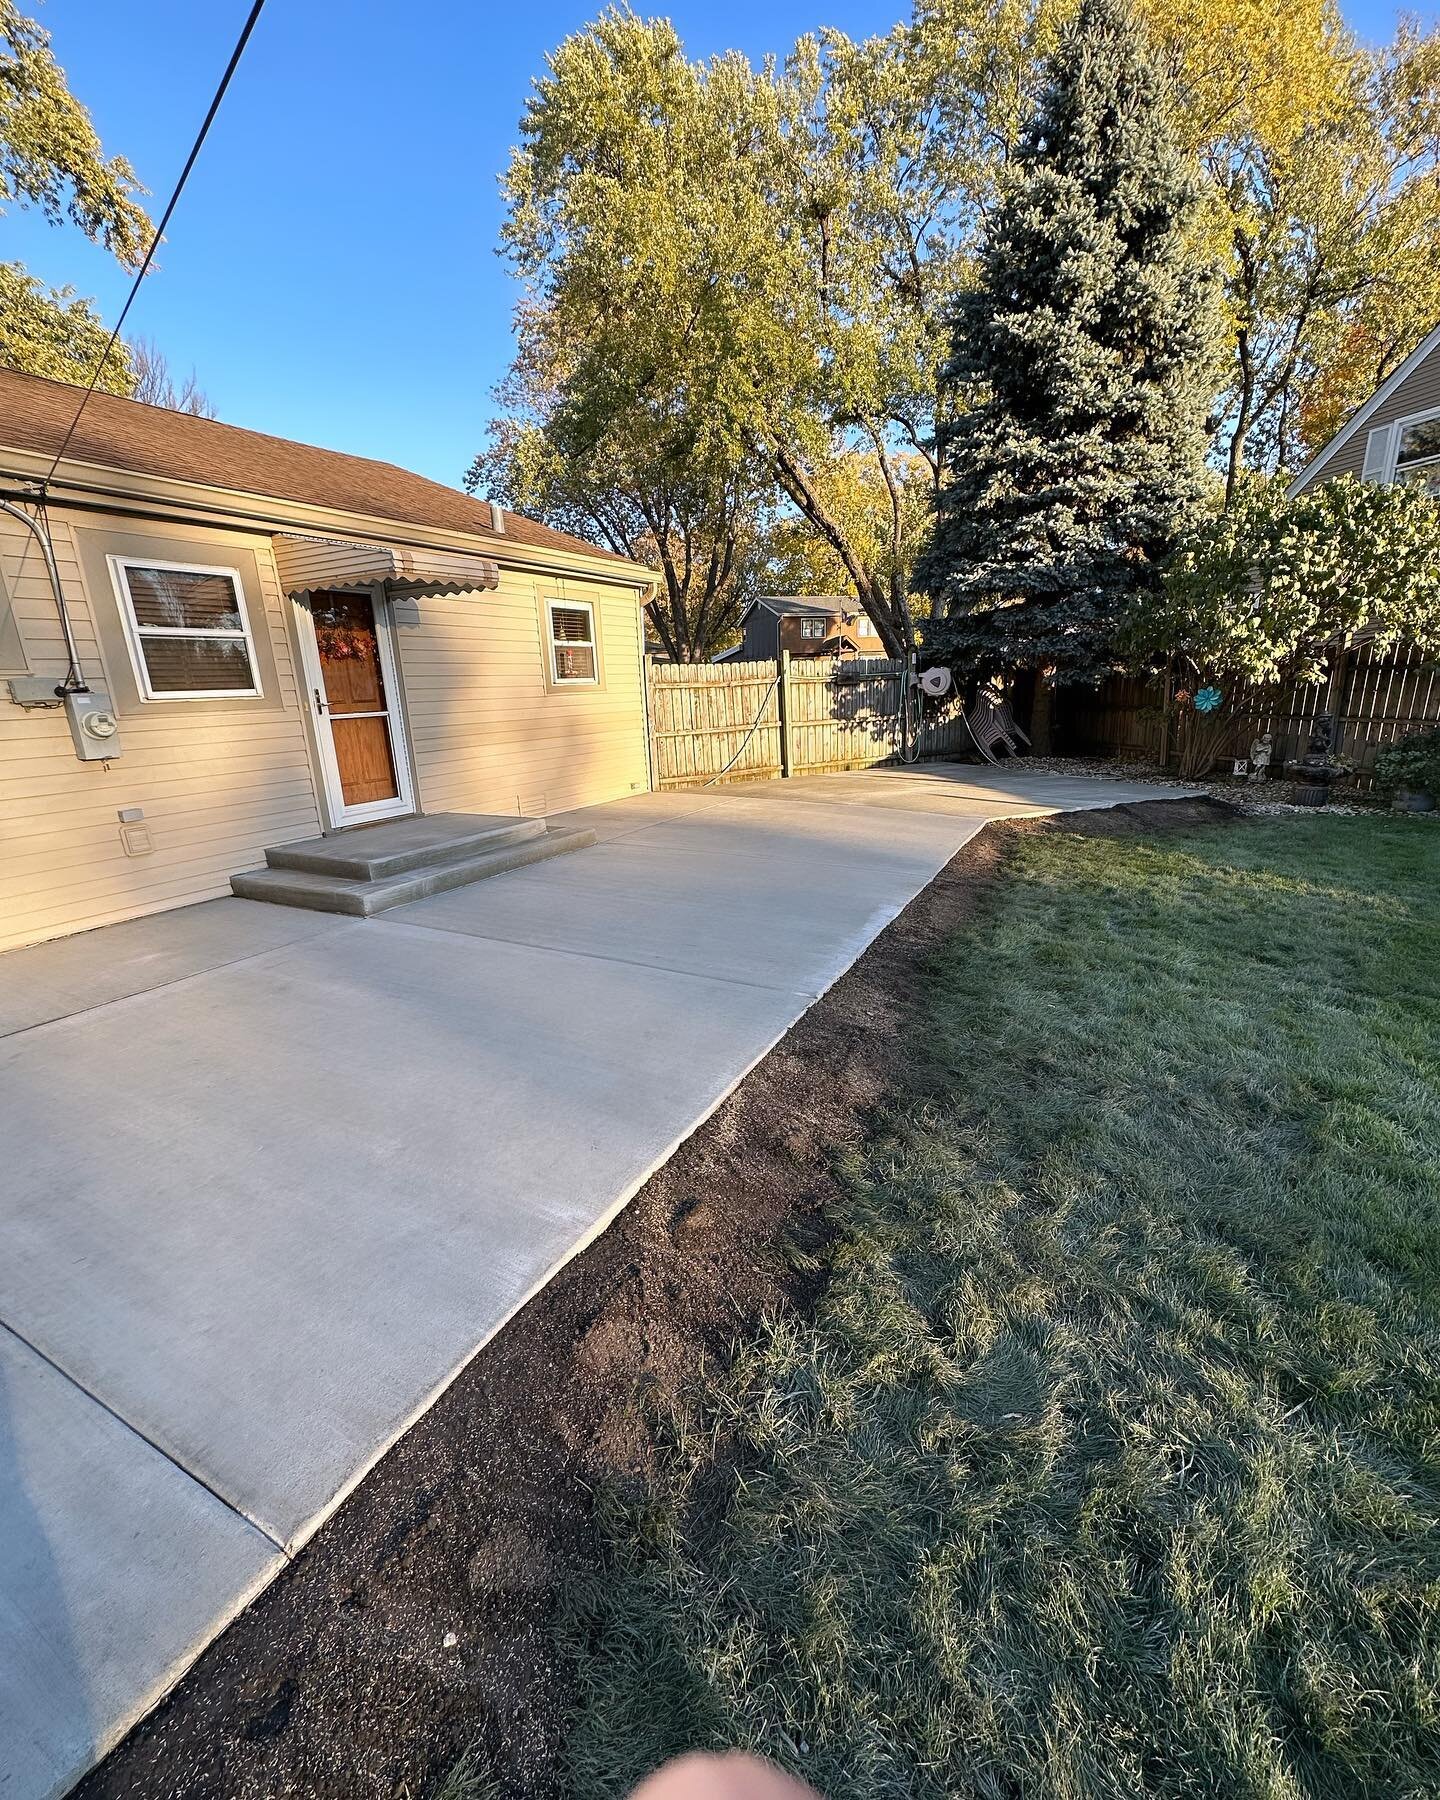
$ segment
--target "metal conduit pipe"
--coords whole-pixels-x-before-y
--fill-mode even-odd
[[[0,510],[13,517],[28,528],[39,544],[54,596],[69,661],[67,673],[63,684],[57,691],[87,692],[87,688],[59,575],[47,529],[29,514],[7,500],[0,499]]]

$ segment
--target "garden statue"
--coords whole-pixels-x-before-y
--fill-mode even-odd
[[[1253,740],[1250,746],[1248,759],[1250,764],[1249,781],[1258,782],[1266,778],[1273,753],[1273,739],[1271,733],[1265,732]]]
[[[1336,720],[1332,714],[1318,714],[1314,721],[1314,726],[1307,747],[1307,757],[1316,756],[1328,759],[1332,754],[1335,746],[1336,730]]]

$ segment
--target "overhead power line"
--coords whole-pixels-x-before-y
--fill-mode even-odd
[[[188,155],[131,286],[114,328],[41,486],[43,490],[53,478],[116,344],[123,326],[220,107],[266,1],[254,0],[253,4]]]

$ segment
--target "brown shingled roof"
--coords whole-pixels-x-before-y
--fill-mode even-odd
[[[603,549],[506,510],[504,534],[492,531],[488,504],[394,465],[327,450],[97,391],[90,398],[67,449],[67,458],[123,470],[474,535],[501,551],[506,542],[622,560]],[[0,445],[52,456],[60,445],[81,398],[81,388],[0,367]]]

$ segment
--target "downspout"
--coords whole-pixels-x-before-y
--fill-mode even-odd
[[[79,655],[47,527],[10,502],[0,498],[0,510],[17,520],[29,529],[39,545],[52,588],[68,658],[67,674],[56,692],[89,692],[79,659]]]

